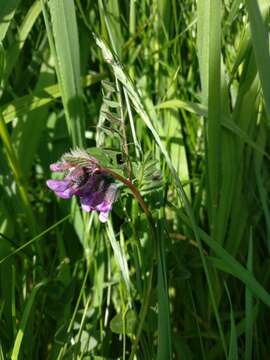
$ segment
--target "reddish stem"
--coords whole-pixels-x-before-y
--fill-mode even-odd
[[[129,179],[126,179],[114,171],[110,169],[106,168],[101,168],[100,170],[110,174],[110,175],[124,184],[131,190],[135,197],[138,201],[144,212],[151,222],[153,225],[153,221],[152,216],[146,204],[137,188],[135,187]]]

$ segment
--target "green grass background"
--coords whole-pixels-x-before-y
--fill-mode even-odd
[[[23,0],[0,0],[0,138],[0,359],[160,359],[206,359],[268,359],[270,351],[269,331],[270,281],[269,142],[270,110],[269,1],[263,0],[140,0]],[[46,180],[51,177],[49,165],[72,148],[96,147],[114,150],[118,154],[115,163],[126,176],[130,175],[148,205],[155,226],[145,215],[131,193],[121,185],[119,197],[108,224],[100,224],[96,214],[82,214],[76,201],[59,200],[46,187]]]

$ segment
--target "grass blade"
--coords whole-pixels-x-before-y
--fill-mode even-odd
[[[159,226],[157,233],[158,249],[158,305],[159,309],[158,316],[158,339],[157,360],[169,359],[168,360],[172,359],[171,348],[171,336],[170,313],[168,294],[167,273],[165,255],[165,248],[163,234],[165,233],[164,224],[160,219]]]
[[[238,360],[238,356],[237,337],[237,333],[236,328],[234,315],[233,308],[230,295],[229,290],[225,282],[225,287],[229,301],[230,305],[230,326],[231,324],[230,331],[230,344],[229,349],[228,360]]]
[[[5,1],[7,0],[2,0],[0,3],[0,20],[1,18],[0,27],[0,42],[2,42],[3,41],[5,37],[11,22],[14,16],[15,12],[20,0],[13,0]]]
[[[253,333],[253,324],[254,320],[252,311],[253,303],[253,298],[252,293],[248,287],[246,287],[245,294],[245,310],[246,314],[245,329],[245,360],[251,360],[252,358]],[[249,243],[248,254],[247,264],[247,268],[250,273],[252,273],[253,269],[253,247],[252,230],[250,233]]]
[[[18,359],[20,355],[20,351],[23,339],[27,326],[27,325],[31,312],[32,309],[35,304],[35,299],[37,294],[41,287],[45,286],[47,281],[43,281],[43,282],[36,285],[32,291],[30,296],[28,300],[27,301],[25,308],[23,312],[22,317],[19,328],[16,338],[11,356],[11,360],[16,360]]]
[[[81,82],[80,69],[80,57],[78,31],[76,19],[75,8],[73,0],[62,1],[60,0],[53,0],[49,3],[52,22],[52,29],[55,45],[57,68],[59,70],[58,77],[58,81],[60,86],[63,103],[66,115],[68,128],[71,135],[73,146],[77,146],[82,147],[84,144],[85,120],[82,96],[83,95]]]

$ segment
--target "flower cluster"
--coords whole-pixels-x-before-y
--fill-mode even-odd
[[[53,179],[47,180],[47,186],[54,191],[56,195],[64,199],[69,199],[74,195],[79,196],[82,208],[85,212],[95,211],[99,211],[99,218],[101,222],[106,222],[113,205],[116,199],[117,193],[117,187],[112,178],[101,169],[97,160],[93,157],[83,150],[75,150],[63,155],[60,161],[51,165],[50,168],[53,172],[59,172],[63,173],[64,177],[62,180],[55,180]]]

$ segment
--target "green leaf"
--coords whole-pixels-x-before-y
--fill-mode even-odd
[[[121,313],[117,314],[110,322],[110,328],[112,332],[119,334],[123,334],[125,333],[129,335],[133,335],[135,332],[137,321],[137,315],[135,311],[133,310],[128,310],[125,314]]]
[[[194,103],[185,101],[178,99],[173,99],[160,103],[155,107],[158,109],[174,109],[172,108],[186,110],[192,113],[196,114],[200,116],[207,116],[207,107],[199,103]]]

